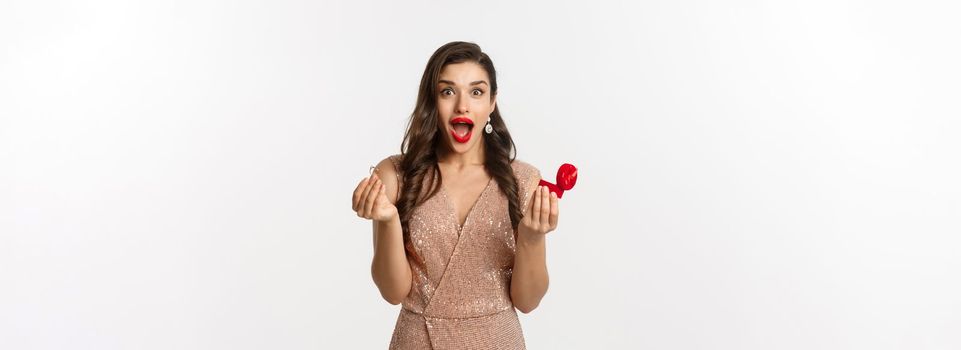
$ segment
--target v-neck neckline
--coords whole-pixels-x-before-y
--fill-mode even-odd
[[[482,191],[475,200],[473,204],[468,211],[463,224],[460,223],[453,200],[448,196],[448,192],[443,184],[441,186],[441,191],[446,201],[450,216],[459,234],[468,223],[470,223],[471,218],[475,209],[482,200],[493,182],[493,177],[491,177]]]

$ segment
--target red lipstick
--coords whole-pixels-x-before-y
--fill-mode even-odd
[[[472,133],[473,125],[474,127],[473,121],[468,118],[464,117],[458,117],[452,119],[450,123],[452,127],[451,134],[455,141],[459,143],[465,143],[469,141],[471,137]],[[462,135],[458,135],[458,129],[464,130],[462,129],[466,128],[466,132]]]

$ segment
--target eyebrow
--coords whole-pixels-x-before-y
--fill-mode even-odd
[[[486,81],[482,80],[471,82],[470,85],[488,84]],[[454,82],[446,80],[439,80],[438,83],[445,83],[447,84],[456,86],[456,84]]]

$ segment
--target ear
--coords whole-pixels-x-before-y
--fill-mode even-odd
[[[491,97],[491,110],[493,113],[493,111],[496,107],[496,94],[492,94]]]

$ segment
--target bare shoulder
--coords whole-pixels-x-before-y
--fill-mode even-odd
[[[400,181],[399,165],[400,159],[400,154],[392,155],[380,161],[376,166],[376,171],[381,180],[384,184],[387,196],[391,203],[395,204],[398,196]]]

